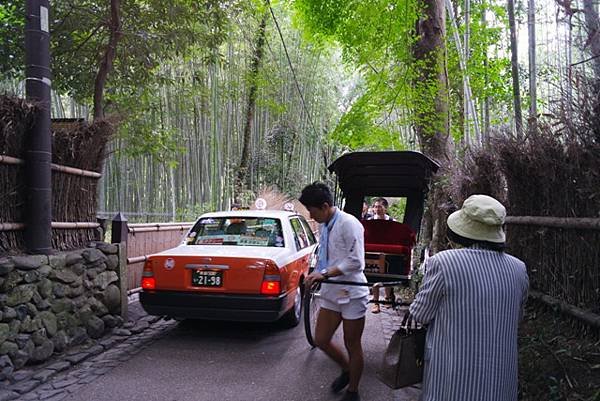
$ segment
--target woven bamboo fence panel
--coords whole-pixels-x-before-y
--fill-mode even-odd
[[[102,121],[91,124],[81,120],[52,122],[52,163],[100,173],[105,155],[106,145],[112,134],[114,128],[110,122]],[[96,222],[97,192],[98,178],[74,175],[52,170],[52,222]],[[0,155],[23,159],[25,155],[24,145],[26,133],[30,126],[34,107],[20,99],[0,95]],[[0,163],[0,223],[23,223],[25,219],[25,207],[26,185],[23,165]],[[52,229],[52,245],[55,250],[79,249],[88,246],[89,242],[100,238],[98,228],[76,228],[74,229]],[[11,231],[0,231],[0,255],[24,253],[25,247],[22,229]]]
[[[596,313],[600,313],[600,230],[566,229],[550,227],[509,225],[507,229],[508,252],[517,255],[527,264],[531,287],[546,294],[583,309]]]

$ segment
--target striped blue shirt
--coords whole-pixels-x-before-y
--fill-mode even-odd
[[[463,249],[443,251],[428,260],[426,264],[426,271],[421,288],[409,309],[417,321],[429,324],[426,342],[422,401],[516,401],[518,388],[518,364],[517,331],[529,285],[525,264],[520,260],[505,253],[472,247]]]

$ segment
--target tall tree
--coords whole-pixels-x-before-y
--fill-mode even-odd
[[[107,44],[95,78],[93,98],[93,115],[94,119],[99,119],[104,117],[104,107],[103,103],[104,95],[104,90],[108,74],[112,71],[114,60],[116,56],[117,46],[122,35],[121,26],[121,8],[120,0],[110,0],[110,20],[107,24],[109,33],[109,39]]]
[[[600,20],[598,12],[598,2],[593,0],[583,0],[583,8],[585,19],[585,25],[587,33],[586,47],[588,47],[591,57],[592,67],[596,77],[596,79],[600,80]]]
[[[250,68],[248,82],[249,87],[248,92],[248,99],[246,108],[242,151],[235,184],[235,198],[239,197],[243,190],[248,170],[250,156],[249,154],[251,135],[251,131],[255,108],[258,88],[258,79],[259,69],[263,58],[265,38],[266,24],[268,16],[268,9],[263,12],[256,36],[256,42]]]
[[[510,36],[511,62],[512,81],[514,114],[517,137],[520,137],[522,133],[522,115],[521,104],[519,72],[518,57],[517,38],[514,5],[514,0],[508,0],[508,8],[507,6],[508,13]]]
[[[446,18],[445,5],[444,0],[429,0],[423,3],[423,13],[417,23],[417,40],[414,45],[413,52],[415,62],[419,67],[412,85],[419,89],[419,105],[416,109],[416,130],[424,152],[430,156],[443,162],[450,158],[448,143],[449,134],[448,123],[448,94],[445,52]]]
[[[535,132],[537,124],[537,80],[536,78],[537,74],[536,53],[535,30],[535,0],[528,0],[528,40],[529,44],[528,48],[529,52],[529,89],[530,105],[528,123],[529,132]]]
[[[423,6],[423,14],[417,23],[417,32],[418,38],[414,46],[413,53],[419,69],[413,84],[416,88],[420,88],[421,99],[422,103],[417,109],[417,120],[416,129],[424,153],[436,160],[445,167],[444,172],[452,171],[450,166],[453,150],[449,139],[448,100],[448,84],[446,72],[446,54],[445,50],[446,22],[446,12],[444,0],[427,0]],[[426,220],[426,225],[425,239],[431,241],[431,248],[434,253],[440,249],[445,238],[445,211],[442,204],[447,203],[448,195],[442,185],[433,183],[430,199],[430,206],[425,216]]]

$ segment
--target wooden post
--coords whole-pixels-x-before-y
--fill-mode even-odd
[[[112,233],[111,234],[111,243],[118,243],[127,242],[128,230],[127,218],[120,212],[112,219],[111,229]]]
[[[118,270],[121,298],[121,316],[126,322],[128,318],[128,277],[127,254],[127,249],[128,227],[127,218],[120,212],[113,217],[111,227],[111,243],[118,244],[119,250],[119,265]]]
[[[119,251],[118,252],[119,260],[118,267],[119,283],[121,299],[120,306],[120,315],[126,323],[128,320],[128,276],[127,253],[127,246],[126,242],[121,242],[118,246]]]
[[[100,223],[100,225],[97,229],[97,236],[96,240],[102,242],[106,241],[105,240],[105,236],[107,229],[108,219],[102,218],[98,218],[97,216],[96,220],[99,225]]]

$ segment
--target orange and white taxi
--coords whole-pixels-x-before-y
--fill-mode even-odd
[[[149,256],[144,268],[141,286],[140,301],[144,309],[151,315],[165,315],[176,318],[206,319],[244,321],[275,321],[281,319],[285,325],[291,327],[299,323],[301,311],[303,282],[308,273],[316,245],[316,240],[310,227],[302,215],[289,211],[246,210],[208,213],[201,216],[187,234],[183,242],[177,247]]]

